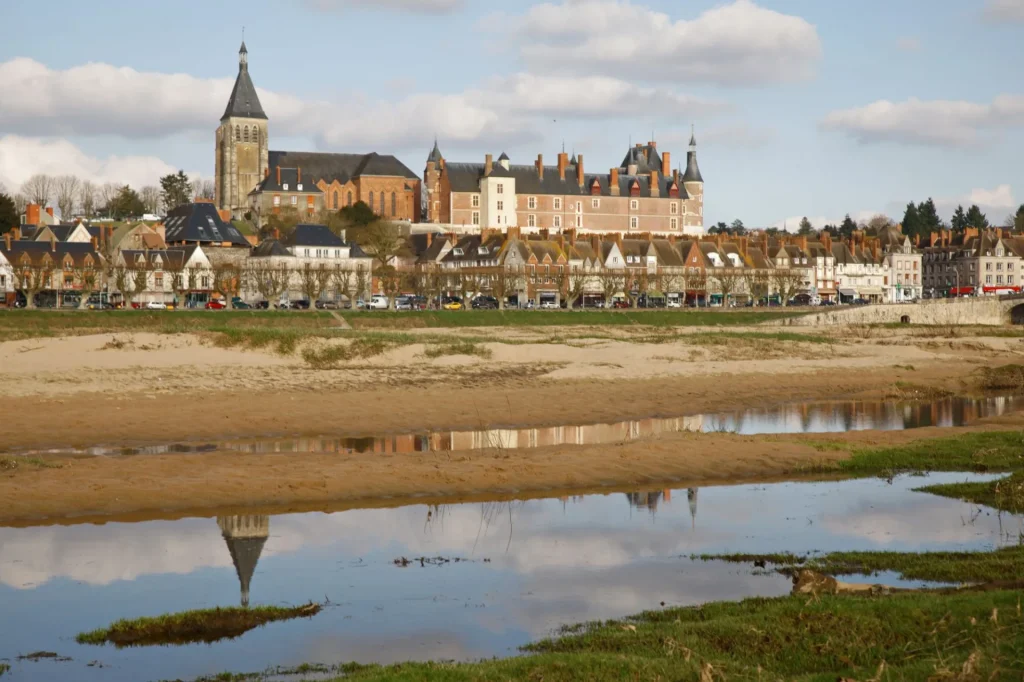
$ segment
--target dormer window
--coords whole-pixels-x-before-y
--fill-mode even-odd
[[[289,187],[288,183],[284,183],[282,186],[282,188],[284,191],[288,191]]]
[[[488,252],[488,247],[484,246],[482,246],[478,248],[478,253],[482,255],[487,255],[489,251]]]
[[[297,184],[297,191],[302,191],[303,189],[303,184],[299,183],[301,184]]]
[[[463,256],[464,252],[462,248],[457,247],[452,250],[453,255],[458,256]]]

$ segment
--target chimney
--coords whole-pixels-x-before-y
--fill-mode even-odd
[[[269,177],[269,167],[268,167],[264,169],[264,176],[265,178]]]
[[[485,154],[485,162],[484,175],[488,176],[492,173],[493,167],[493,158],[492,154]]]
[[[539,231],[540,236],[542,240],[549,240],[550,234],[550,232],[548,228],[544,228]]]
[[[664,177],[668,177],[671,173],[671,157],[670,152],[666,152],[662,153],[662,168],[661,172]]]
[[[427,232],[426,235],[426,246],[428,249],[431,247],[433,234],[432,232]]]
[[[802,251],[806,252],[808,247],[808,242],[806,236],[801,236],[798,241],[798,245]]]
[[[25,217],[24,224],[29,225],[38,225],[40,222],[40,207],[38,204],[30,203],[26,205],[25,212]]]
[[[601,236],[597,234],[593,234],[591,237],[591,246],[597,257],[600,258],[601,254],[601,244],[602,240]]]
[[[280,165],[276,166],[276,175],[277,185],[280,186],[281,184],[281,170]]]
[[[301,167],[297,167],[297,184],[301,184],[302,180]]]
[[[740,252],[745,259],[747,257],[748,249],[748,238],[745,236],[739,238],[739,248]]]
[[[609,190],[611,196],[620,196],[619,177],[619,168],[610,168]]]
[[[53,207],[46,207],[45,212],[52,218],[54,214],[54,210]]]
[[[279,234],[279,229],[275,227],[272,233],[274,241],[275,240],[279,240],[280,235]]]
[[[650,197],[656,197],[660,196],[660,187],[658,171],[651,171],[650,176]]]
[[[583,188],[584,184],[584,162],[583,155],[579,154],[577,157],[577,163],[576,170],[578,181],[579,187]]]
[[[568,156],[566,152],[562,152],[558,154],[558,168],[560,180],[565,181],[565,171],[568,164]]]
[[[556,239],[560,249],[564,252],[565,250],[565,235],[560,233]]]
[[[638,142],[638,143],[635,144],[635,147],[639,149],[640,148],[642,148],[643,144]]]
[[[539,180],[543,181],[544,173],[543,157],[542,154],[538,154],[536,165],[537,167]]]
[[[92,249],[95,251],[99,250],[98,249],[98,238],[94,236],[92,236],[90,242],[91,240]]]
[[[12,239],[18,242],[21,238],[21,230],[20,225],[19,227],[15,227],[9,232],[13,233]]]

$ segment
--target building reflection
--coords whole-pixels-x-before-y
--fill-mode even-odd
[[[248,607],[251,581],[263,548],[269,536],[269,515],[233,515],[217,517],[217,522],[228,549],[240,583],[241,603],[242,607]]]

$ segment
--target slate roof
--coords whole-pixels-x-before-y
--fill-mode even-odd
[[[516,194],[553,195],[575,195],[586,196],[592,194],[591,187],[596,181],[601,191],[595,196],[612,196],[609,187],[610,178],[608,174],[585,174],[582,188],[577,180],[577,167],[567,165],[564,181],[560,177],[557,166],[545,166],[542,180],[534,165],[510,165],[507,171],[501,165],[495,165],[492,170],[491,177],[511,177],[516,179]],[[478,192],[480,179],[484,176],[484,163],[447,163],[445,167],[453,192]],[[619,196],[629,197],[631,184],[635,181],[639,184],[640,197],[650,197],[650,175],[635,176],[619,173]],[[673,178],[658,174],[659,196],[668,197]],[[689,198],[681,183],[678,187],[680,200]]]
[[[619,167],[625,170],[630,165],[635,163],[637,166],[637,174],[649,173],[655,171],[661,172],[662,168],[662,163],[661,156],[657,151],[656,147],[652,145],[631,146]]]
[[[251,581],[263,548],[268,537],[230,537],[225,533],[224,538],[226,543],[240,583],[241,595],[241,602],[243,606],[248,606],[249,601]]]
[[[322,179],[329,183],[335,180],[343,184],[356,177],[365,176],[401,177],[418,180],[419,176],[392,155],[383,155],[373,152],[366,154],[341,154],[310,152],[292,152],[270,150],[269,155],[270,176],[275,176],[275,167],[280,166],[283,172],[285,168],[301,168],[304,177],[314,182]]]
[[[280,167],[280,185],[278,181],[277,167],[271,166],[271,171],[249,194],[267,191],[276,192],[300,192],[308,194],[320,194],[324,193],[315,185],[315,180],[307,175],[303,168],[303,182],[300,184],[298,174],[300,169]]]
[[[224,113],[221,119],[222,121],[230,117],[254,118],[267,120],[267,116],[264,112],[258,98],[255,87],[249,75],[247,65],[240,58],[238,74]],[[247,54],[247,50],[243,41],[239,54]]]
[[[165,238],[167,243],[181,242],[208,243],[230,242],[234,246],[250,246],[248,240],[232,225],[223,221],[212,203],[202,202],[182,205],[170,211],[165,221]]]
[[[292,255],[277,239],[266,239],[253,249],[251,253],[251,257],[291,257]]]
[[[70,255],[76,266],[81,265],[87,255],[91,255],[95,264],[102,262],[100,254],[93,248],[91,243],[67,242],[57,242],[53,244],[48,241],[32,241],[22,240],[12,241],[11,248],[7,249],[4,241],[0,240],[0,251],[10,264],[15,264],[26,254],[33,265],[41,262],[44,256],[48,254],[55,263],[64,259],[65,255]]]
[[[346,245],[342,239],[329,230],[326,226],[317,224],[299,224],[283,242],[290,246],[337,247],[342,247]]]
[[[682,178],[682,182],[704,182],[697,163],[696,152],[692,150],[687,153],[687,166]]]
[[[832,254],[837,265],[859,264],[860,261],[846,243],[842,242],[833,242],[832,247]]]
[[[508,155],[504,152],[502,152],[498,159],[499,163],[501,161],[510,161],[510,159]]]
[[[435,137],[434,145],[432,149],[427,158],[427,162],[439,163],[443,157],[438,145],[436,138]]]
[[[121,253],[125,263],[136,262],[139,256],[143,257],[155,268],[159,262],[161,269],[168,271],[180,271],[188,261],[198,246],[193,244],[185,247],[179,247],[167,249],[145,250],[123,249]]]

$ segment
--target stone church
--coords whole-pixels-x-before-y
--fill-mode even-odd
[[[270,215],[289,210],[297,211],[301,220],[307,220],[322,210],[336,210],[363,200],[381,218],[419,222],[421,209],[421,179],[393,155],[280,151],[269,150],[269,119],[262,107],[248,69],[248,51],[243,41],[239,51],[238,75],[216,134],[215,181],[217,207],[240,219],[247,213],[262,227]]]

